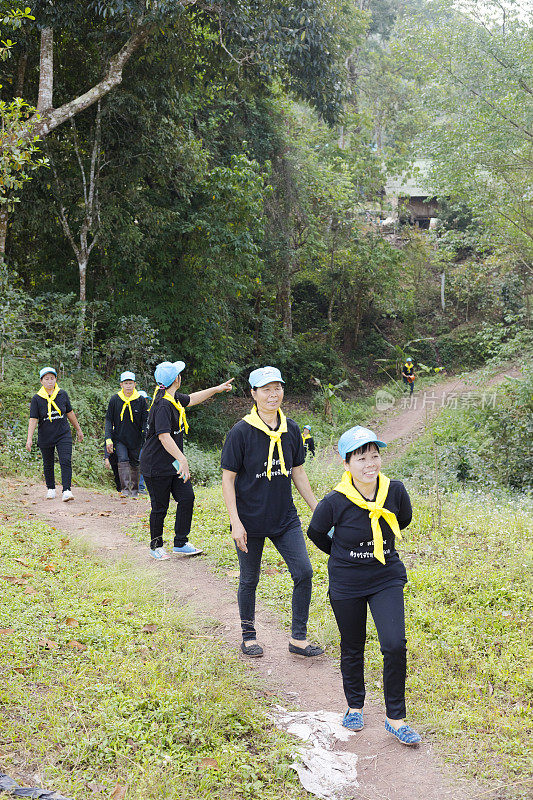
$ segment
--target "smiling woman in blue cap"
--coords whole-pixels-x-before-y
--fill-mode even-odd
[[[57,385],[57,371],[52,367],[45,367],[40,370],[41,389],[31,398],[30,413],[26,449],[31,452],[34,432],[38,427],[38,446],[41,450],[43,461],[44,474],[47,487],[47,500],[56,498],[54,466],[54,456],[57,449],[61,471],[62,487],[62,501],[68,501],[74,498],[71,490],[72,470],[72,439],[69,421],[75,426],[78,441],[83,442],[83,434],[67,393]]]
[[[184,409],[204,402],[216,394],[231,391],[233,378],[217,386],[186,395],[178,392],[181,385],[181,373],[185,367],[184,361],[159,363],[153,375],[158,386],[149,412],[146,439],[140,458],[140,468],[151,500],[150,529],[150,555],[157,560],[168,560],[170,556],[163,546],[163,527],[171,495],[177,503],[173,553],[183,556],[199,555],[201,551],[188,542],[191,525],[195,495],[190,480],[189,466],[183,452],[183,434],[188,432],[189,427]]]
[[[221,463],[223,470],[222,486],[240,566],[238,600],[243,640],[240,648],[246,656],[262,657],[264,648],[256,641],[255,618],[255,598],[265,540],[270,539],[286,563],[294,583],[292,599],[292,635],[289,641],[289,652],[306,657],[322,655],[325,651],[307,641],[307,624],[311,597],[313,573],[300,523],[292,497],[292,482],[312,511],[317,504],[304,469],[305,452],[299,426],[292,420],[286,418],[281,409],[284,382],[278,368],[267,366],[252,371],[249,378],[254,405],[252,411],[236,424],[227,435],[222,452]]]
[[[371,611],[377,630],[384,661],[383,681],[386,709],[385,729],[404,745],[417,745],[422,739],[404,720],[405,714],[406,647],[403,591],[407,578],[406,571],[395,547],[395,539],[401,539],[400,530],[408,526],[413,516],[408,492],[400,481],[391,480],[380,472],[381,464],[380,448],[387,446],[370,430],[357,425],[345,432],[338,441],[338,450],[344,462],[345,471],[339,484],[316,506],[306,535],[322,550],[328,554],[329,596],[341,636],[341,670],[348,707],[342,721],[344,727],[357,732],[363,728],[363,708],[365,696],[364,672],[367,608]]]

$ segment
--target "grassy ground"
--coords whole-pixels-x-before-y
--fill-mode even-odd
[[[53,528],[24,519],[4,498],[0,502],[3,524],[0,536],[0,586],[4,597],[0,608],[0,700],[2,707],[0,763],[4,770],[24,784],[53,788],[79,800],[91,797],[125,797],[121,787],[126,787],[128,800],[199,798],[304,798],[291,766],[290,741],[272,727],[265,715],[269,702],[249,685],[245,668],[208,631],[193,627],[184,612],[163,601],[155,588],[125,565],[112,567],[95,564],[88,553],[73,546]]]
[[[525,501],[502,495],[500,501],[482,493],[459,493],[443,498],[440,510],[431,498],[412,492],[415,519],[407,531],[400,549],[408,568],[409,582],[406,591],[409,660],[407,693],[409,718],[438,744],[443,757],[453,762],[460,771],[496,786],[506,786],[503,798],[524,798],[529,795],[523,779],[532,769],[531,735],[533,724],[532,705],[531,624],[531,533],[533,517]],[[236,586],[238,577],[237,560],[229,534],[220,488],[199,489],[194,522],[194,543],[205,548],[210,562]],[[308,543],[315,574],[309,636],[327,645],[330,653],[338,653],[338,633],[327,599],[327,557]],[[286,627],[289,623],[291,582],[284,564],[271,544],[266,547],[258,594]],[[381,657],[373,625],[369,623],[367,658],[367,686],[381,698]],[[310,467],[311,480],[319,497],[335,485],[335,466],[326,473],[317,467]],[[309,519],[308,509],[298,502],[303,522]]]

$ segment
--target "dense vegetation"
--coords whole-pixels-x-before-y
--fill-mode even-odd
[[[231,373],[241,378],[258,361],[271,361],[291,372],[293,392],[308,392],[311,375],[335,383],[347,377],[357,389],[359,379],[374,378],[380,365],[408,349],[428,367],[474,367],[484,362],[493,348],[530,326],[531,266],[531,220],[525,184],[531,166],[529,130],[531,48],[526,17],[489,0],[454,11],[445,4],[397,0],[332,3],[308,0],[293,11],[284,3],[157,3],[147,17],[142,3],[105,0],[89,4],[35,2],[31,9],[36,21],[20,20],[9,53],[3,51],[2,112],[6,131],[24,125],[39,92],[41,117],[33,124],[42,137],[37,154],[21,138],[17,153],[5,150],[0,198],[8,233],[0,283],[2,357],[33,353],[60,366],[63,376],[83,367],[114,379],[121,367],[134,367],[146,383],[156,360],[169,355],[186,360],[193,389]],[[406,224],[386,233],[379,221],[391,213],[383,188],[388,176],[407,168],[419,155],[431,155],[430,185],[440,196],[440,229],[430,234]],[[75,105],[69,118],[44,131],[57,109],[98,85],[119,49],[142,29],[143,37],[124,66],[122,80],[93,102]],[[51,43],[54,36],[53,96],[39,73],[39,57]],[[27,173],[40,154],[49,164]],[[25,111],[12,106],[18,96],[30,105]],[[444,309],[440,297],[442,276],[446,279]]]

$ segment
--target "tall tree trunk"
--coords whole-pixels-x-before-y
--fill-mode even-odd
[[[78,324],[77,347],[77,363],[78,369],[81,369],[86,316],[87,307],[86,294],[86,284],[88,257],[81,259],[78,264],[79,270],[80,305]]]

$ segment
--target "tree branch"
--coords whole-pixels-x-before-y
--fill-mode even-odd
[[[150,36],[154,28],[153,24],[140,22],[130,38],[110,62],[106,76],[97,84],[83,94],[56,109],[51,108],[51,102],[47,110],[38,117],[34,116],[30,119],[34,124],[32,130],[34,135],[43,137],[71,117],[92,105],[121,83],[123,68],[133,54]]]

